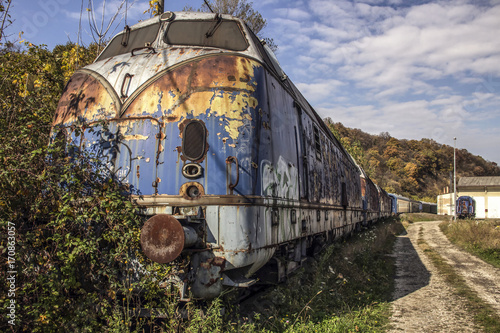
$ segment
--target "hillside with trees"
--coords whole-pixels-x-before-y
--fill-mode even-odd
[[[401,194],[416,199],[432,202],[436,202],[436,196],[442,193],[443,188],[453,183],[453,147],[425,138],[417,140],[396,139],[386,132],[375,135],[368,134],[359,129],[354,129],[346,127],[340,123],[335,123],[328,117],[324,121],[338,139],[367,173],[372,180],[388,192]],[[496,163],[487,161],[480,156],[473,155],[465,149],[457,149],[456,153],[457,173],[457,179],[461,177],[482,176],[500,176],[500,168]]]

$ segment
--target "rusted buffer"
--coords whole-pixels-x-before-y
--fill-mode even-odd
[[[173,267],[171,277],[160,285],[178,284],[182,298],[212,298],[220,294],[224,286],[247,287],[259,281],[278,282],[301,264],[306,255],[326,242],[350,232],[364,220],[359,173],[357,166],[282,70],[272,52],[238,19],[227,15],[180,12],[169,12],[126,29],[114,37],[94,63],[76,72],[66,86],[54,119],[54,135],[64,136],[68,142],[97,153],[106,164],[111,174],[141,196],[138,202],[147,218],[142,230],[141,243],[145,254],[152,260]],[[81,132],[73,129],[83,126]]]

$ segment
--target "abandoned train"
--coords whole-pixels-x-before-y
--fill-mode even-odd
[[[220,294],[224,286],[247,287],[258,281],[281,282],[288,273],[300,266],[306,256],[327,242],[392,213],[390,197],[367,177],[284,73],[271,50],[254,35],[241,20],[227,15],[181,12],[168,12],[128,28],[116,35],[94,62],[74,74],[65,88],[54,118],[53,134],[81,147],[98,153],[114,176],[140,194],[138,202],[147,218],[141,232],[141,246],[151,260],[172,266],[172,282],[178,286],[182,297],[212,298]],[[180,262],[187,263],[189,269],[176,270]],[[80,131],[75,131],[76,125],[84,125]]]
[[[470,218],[475,218],[475,208],[476,206],[475,199],[469,196],[460,196],[456,201],[456,213],[457,217],[461,219]]]

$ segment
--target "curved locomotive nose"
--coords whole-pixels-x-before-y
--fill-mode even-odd
[[[168,263],[174,260],[179,256],[183,249],[193,246],[198,240],[197,234],[193,228],[186,226],[182,226],[178,220],[172,216],[167,214],[160,214],[154,216],[147,220],[141,231],[141,245],[143,250],[147,257],[156,262],[161,263]]]

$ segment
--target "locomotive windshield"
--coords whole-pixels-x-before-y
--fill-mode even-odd
[[[100,55],[96,61],[111,57],[113,56],[130,52],[134,49],[143,47],[148,46],[155,41],[160,27],[159,21],[158,23],[133,30],[125,30],[125,32],[114,37],[107,47]]]
[[[196,46],[222,48],[237,51],[242,51],[247,49],[248,45],[247,41],[238,23],[234,21],[212,21],[177,21],[170,23],[164,38],[165,43],[172,45],[177,45]]]

